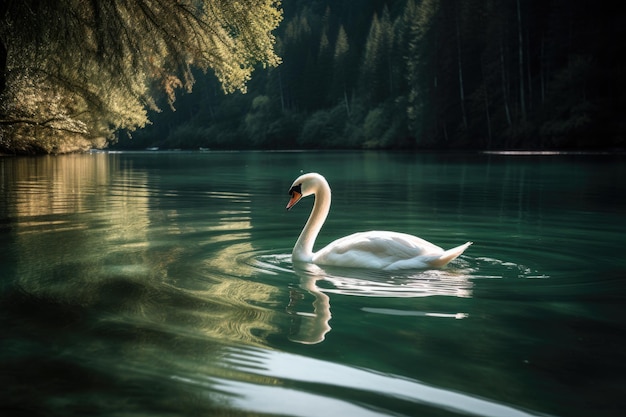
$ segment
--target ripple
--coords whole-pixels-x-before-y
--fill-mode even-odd
[[[308,264],[292,263],[290,254],[275,254],[260,252],[251,252],[242,256],[242,261],[259,271],[265,274],[277,275],[287,273],[294,273],[300,278],[308,281],[312,279],[316,281],[316,289],[325,293],[355,296],[376,297],[422,297],[438,295],[459,297],[466,298],[471,296],[472,283],[466,261],[456,262],[461,268],[441,270],[426,270],[402,272],[392,272],[351,268],[340,268]]]
[[[417,380],[391,374],[384,374],[365,368],[359,368],[283,352],[258,349],[229,347],[225,349],[224,366],[229,372],[230,378],[217,376],[208,377],[185,375],[171,376],[174,380],[210,391],[212,398],[219,397],[238,410],[250,410],[271,414],[299,416],[342,415],[377,416],[386,415],[399,415],[408,404],[414,410],[417,405],[426,412],[436,410],[487,417],[526,417],[543,415],[532,411],[526,410],[484,398],[427,384]],[[342,397],[359,398],[357,402],[343,400],[327,393],[341,391]],[[381,402],[386,404],[385,408],[380,407]]]
[[[408,298],[435,296],[447,296],[463,298],[470,298],[477,280],[488,279],[550,279],[551,275],[529,266],[507,260],[484,256],[475,257],[463,256],[444,269],[395,271],[383,271],[352,268],[341,268],[308,264],[292,263],[290,253],[274,253],[267,251],[252,251],[240,255],[239,262],[244,263],[258,272],[267,275],[296,274],[300,279],[315,280],[316,289],[324,293],[352,296],[371,297]]]
[[[293,271],[291,260],[291,254],[288,253],[284,254],[269,254],[259,251],[244,254],[242,261],[262,273],[266,274],[277,275],[281,273],[292,273]]]
[[[448,296],[464,298],[471,297],[473,284],[471,280],[471,275],[457,271],[437,270],[430,270],[405,274],[391,275],[387,276],[382,274],[378,277],[350,276],[326,273],[324,277],[324,283],[330,283],[333,287],[321,289],[325,292],[351,296],[407,298],[435,296]]]
[[[464,319],[470,316],[466,313],[442,313],[430,312],[407,310],[403,310],[384,308],[376,308],[364,307],[360,309],[366,312],[394,316],[404,316],[427,317],[447,318],[460,319]]]
[[[479,257],[474,259],[474,265],[471,269],[471,272],[474,278],[517,278],[540,279],[550,278],[550,276],[540,272],[527,266],[508,261],[505,261],[493,258],[485,257]]]

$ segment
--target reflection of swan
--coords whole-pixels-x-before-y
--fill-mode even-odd
[[[307,263],[294,262],[294,270],[301,280],[301,287],[315,295],[309,288],[303,285],[305,279],[314,278],[314,289],[321,292],[325,295],[331,294],[375,298],[416,298],[438,296],[465,298],[472,298],[473,284],[470,276],[463,270],[455,270],[449,269],[441,270],[401,271],[392,272],[353,268],[323,266]],[[321,288],[316,285],[321,282]]]
[[[391,274],[387,272],[359,269],[323,267],[311,263],[293,262],[293,269],[300,279],[299,287],[314,297],[312,313],[301,311],[299,305],[304,295],[294,289],[291,293],[287,312],[295,318],[288,340],[305,344],[314,344],[322,342],[331,328],[329,324],[331,317],[329,293],[352,296],[396,298],[437,296],[471,297],[472,284],[467,275],[452,271],[430,270],[408,275]],[[443,317],[459,319],[467,317],[466,313],[449,313],[362,307],[362,311],[378,314],[429,317]],[[318,287],[316,283],[324,281],[323,288]]]
[[[322,342],[327,334],[331,329],[328,323],[331,318],[330,305],[330,300],[328,296],[322,292],[316,285],[317,281],[325,278],[324,272],[312,264],[308,264],[294,263],[294,268],[300,279],[300,287],[312,295],[315,299],[312,306],[314,310],[312,314],[302,313],[295,310],[299,296],[292,296],[287,311],[299,317],[298,327],[289,338],[292,341],[305,344],[314,344]]]
[[[408,234],[384,231],[374,231],[357,233],[338,239],[317,252],[313,253],[313,245],[322,227],[330,209],[331,197],[331,190],[324,177],[316,173],[308,173],[297,178],[290,189],[290,199],[286,209],[292,208],[302,197],[315,194],[315,202],[310,216],[293,249],[292,260],[317,264],[391,270],[421,268],[440,268],[461,255],[471,243],[471,241],[447,251],[425,240]]]

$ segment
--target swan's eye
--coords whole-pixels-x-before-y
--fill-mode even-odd
[[[300,184],[293,186],[289,191],[289,195],[292,196],[294,192],[295,192],[301,195],[302,194],[301,185],[302,184]]]

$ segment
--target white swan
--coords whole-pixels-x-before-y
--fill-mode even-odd
[[[402,233],[386,231],[373,231],[356,233],[336,240],[317,252],[313,252],[313,246],[330,210],[331,198],[331,189],[324,177],[316,173],[308,173],[296,178],[289,191],[290,199],[286,207],[289,211],[303,196],[316,195],[312,211],[293,249],[292,258],[293,262],[304,262],[325,265],[366,268],[390,270],[408,269],[441,268],[462,254],[472,241],[446,251],[439,247],[418,237]]]

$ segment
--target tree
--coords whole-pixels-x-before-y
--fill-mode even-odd
[[[346,114],[350,115],[350,110],[348,98],[348,88],[349,60],[348,54],[350,50],[348,38],[343,25],[341,25],[339,29],[334,51],[333,72],[333,85],[331,92],[332,98],[342,100],[346,110]]]
[[[254,68],[259,63],[275,67],[280,61],[273,50],[275,39],[272,33],[283,16],[277,0],[204,1],[138,0],[130,2],[123,0],[64,0],[52,1],[25,0],[4,2],[0,11],[0,149],[27,152],[39,151],[60,152],[88,146],[100,146],[113,139],[118,128],[132,130],[148,123],[146,108],[157,109],[157,96],[164,93],[171,106],[178,88],[192,89],[194,81],[191,68],[196,67],[204,71],[211,69],[222,84],[225,92],[244,91]],[[40,141],[42,130],[49,141]]]
[[[284,27],[284,32],[282,38],[283,54],[291,57],[281,66],[286,76],[280,80],[285,84],[284,91],[285,103],[284,108],[297,110],[308,107],[307,99],[310,95],[309,83],[304,75],[309,75],[313,61],[309,49],[312,48],[314,38],[312,29],[313,25],[309,22],[312,18],[310,10],[306,8],[285,22]]]
[[[386,6],[380,19],[376,13],[373,15],[368,36],[364,48],[364,56],[361,68],[361,93],[365,98],[368,103],[373,104],[379,103],[385,99],[390,95],[393,88],[392,83],[391,50],[393,43],[393,29],[389,12]]]
[[[520,104],[522,121],[526,119],[526,102],[525,98],[524,77],[524,46],[522,30],[522,19],[521,14],[520,1],[516,0],[516,6],[518,30],[518,48],[519,62],[518,61],[519,74]]]
[[[427,130],[437,123],[436,117],[429,117],[433,111],[432,107],[428,110],[429,99],[432,89],[438,87],[438,76],[436,66],[437,40],[433,28],[439,8],[439,0],[424,0],[418,5],[412,0],[408,0],[403,16],[404,24],[407,28],[408,38],[406,61],[406,73],[408,89],[407,100],[407,116],[410,132],[419,141],[423,141]]]

